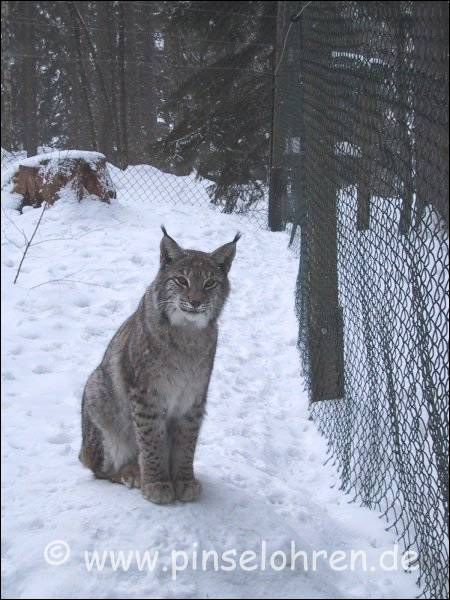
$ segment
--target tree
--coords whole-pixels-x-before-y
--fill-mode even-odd
[[[12,134],[12,77],[10,43],[10,1],[3,1],[1,9],[2,18],[1,29],[1,49],[2,53],[1,62],[1,90],[2,94],[1,111],[1,144],[3,149],[12,150]]]
[[[39,139],[38,124],[39,126],[37,95],[38,91],[37,70],[36,47],[36,34],[35,21],[37,9],[35,2],[21,2],[19,9],[19,13],[22,17],[21,34],[21,42],[23,53],[21,58],[22,62],[22,72],[23,84],[25,90],[21,97],[22,114],[23,124],[23,144],[28,156],[37,155],[38,137]]]
[[[120,85],[119,105],[120,135],[121,161],[122,168],[128,165],[128,129],[127,106],[127,87],[126,76],[125,53],[125,15],[124,2],[120,1],[119,4],[119,21],[118,44],[119,77]]]
[[[271,65],[276,19],[274,2],[228,2],[226,17],[217,8],[218,2],[179,2],[173,3],[172,16],[163,35],[170,43],[172,31],[182,31],[179,70],[184,79],[173,91],[160,110],[171,127],[170,133],[159,143],[153,146],[158,164],[163,168],[178,173],[188,173],[195,169],[199,176],[213,181],[209,191],[213,202],[223,207],[225,211],[247,208],[263,197],[266,180],[271,120]]]

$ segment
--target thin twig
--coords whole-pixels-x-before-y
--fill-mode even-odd
[[[35,228],[30,238],[27,243],[23,254],[17,270],[15,278],[12,284],[16,284],[18,278],[24,261],[33,239],[38,229],[43,217],[44,213],[48,206],[48,203],[45,201],[40,215]]]

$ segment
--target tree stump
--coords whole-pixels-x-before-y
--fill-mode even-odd
[[[107,168],[105,156],[96,152],[70,151],[59,151],[36,156],[19,161],[17,168],[11,178],[13,185],[13,191],[21,195],[23,199],[19,208],[21,211],[24,206],[40,207],[44,201],[51,205],[57,200],[62,189],[69,186],[74,190],[80,202],[86,194],[97,197],[101,201],[110,203],[110,199],[116,197],[116,191]]]

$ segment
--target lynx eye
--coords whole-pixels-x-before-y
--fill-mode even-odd
[[[209,290],[214,288],[217,284],[217,282],[213,280],[207,280],[204,284],[204,289],[205,289]]]
[[[189,283],[187,279],[185,277],[181,276],[178,276],[174,278],[176,283],[180,286],[183,287],[188,287]]]

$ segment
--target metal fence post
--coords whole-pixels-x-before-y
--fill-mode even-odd
[[[308,248],[307,332],[309,352],[309,371],[312,401],[344,398],[343,320],[338,297],[337,252],[337,199],[338,187],[336,178],[335,134],[326,116],[334,114],[336,73],[333,72],[331,51],[328,45],[308,49],[311,40],[305,35],[302,46],[306,55],[302,77],[304,83],[302,107],[304,125],[303,134],[302,172],[307,206],[307,218],[305,231]],[[310,52],[314,52],[314,60],[321,64],[325,75],[321,86],[317,86],[317,75],[309,64]],[[308,26],[309,14],[307,10],[299,17],[302,31]],[[320,139],[320,147],[313,143]]]
[[[283,41],[286,6],[286,1],[277,1],[277,17],[276,32],[275,55],[273,66],[272,87],[272,113],[270,155],[269,175],[268,224],[271,231],[282,231],[284,228],[283,216],[286,199],[286,183],[282,161],[284,142],[283,136],[281,130],[281,116],[283,100],[281,94],[280,64],[282,61]]]

